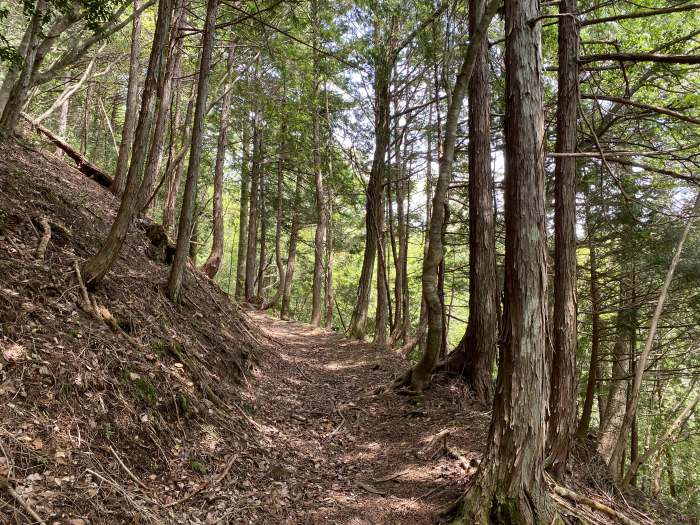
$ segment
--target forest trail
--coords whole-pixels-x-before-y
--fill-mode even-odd
[[[367,343],[353,341],[330,331],[295,322],[281,321],[254,311],[250,315],[276,346],[265,356],[247,393],[250,404],[255,406],[253,419],[260,424],[275,458],[268,467],[269,491],[278,495],[265,523],[334,524],[370,525],[434,523],[437,512],[461,493],[472,470],[467,463],[481,455],[490,416],[483,407],[469,404],[457,383],[440,382],[423,396],[416,398],[387,393],[374,394],[378,387],[388,384],[393,376],[403,371],[408,364],[389,350]]]

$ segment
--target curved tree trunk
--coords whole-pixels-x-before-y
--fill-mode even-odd
[[[421,359],[399,384],[408,384],[413,390],[421,391],[428,385],[435,366],[443,339],[443,310],[438,288],[438,268],[443,258],[443,231],[446,218],[447,192],[452,171],[459,118],[464,97],[472,76],[481,44],[486,38],[487,29],[499,5],[499,0],[492,0],[485,8],[484,12],[470,37],[470,43],[465,55],[452,92],[446,120],[442,155],[432,203],[432,214],[429,226],[427,251],[423,261],[422,278],[423,298],[426,304],[427,321],[428,325],[426,347]]]
[[[546,429],[545,416],[549,386],[547,375],[545,331],[547,324],[546,220],[543,157],[544,124],[540,54],[541,38],[539,25],[530,22],[538,16],[538,0],[505,0],[506,44],[505,193],[505,305],[500,365],[487,450],[480,467],[464,498],[460,523],[484,525],[549,525],[557,522],[551,507],[544,479],[544,460]]]
[[[202,267],[202,271],[212,279],[219,270],[223,254],[224,238],[223,196],[224,176],[224,164],[228,139],[231,98],[230,83],[225,86],[226,91],[221,106],[219,134],[217,140],[217,151],[215,163],[212,227],[212,248],[207,260]],[[228,50],[227,63],[227,71],[232,70],[235,46],[231,44]]]
[[[148,139],[150,132],[157,79],[166,59],[173,12],[173,0],[160,0],[155,31],[141,102],[141,107],[134,137],[134,145],[125,188],[116,218],[106,239],[97,253],[83,264],[82,273],[86,285],[95,286],[104,278],[118,256],[127,233],[134,213],[140,184],[140,177],[144,164]]]
[[[251,301],[254,296],[254,288],[256,275],[257,245],[258,199],[260,182],[259,163],[260,133],[257,120],[253,120],[253,151],[251,167],[251,187],[249,205],[248,234],[247,240],[246,257],[245,290],[244,295],[246,300]]]
[[[204,120],[207,109],[208,82],[211,71],[212,53],[215,35],[216,14],[219,0],[208,0],[202,43],[196,103],[195,108],[190,155],[179,223],[175,255],[170,272],[167,287],[167,295],[174,302],[179,302],[186,264],[190,249],[190,239],[193,228],[193,216],[197,190],[197,185],[204,129]]]
[[[479,400],[487,401],[491,399],[493,387],[492,371],[497,342],[498,320],[498,296],[496,280],[496,257],[494,195],[494,186],[491,171],[490,130],[490,101],[488,85],[489,72],[488,61],[488,44],[485,39],[479,47],[473,76],[469,85],[469,252],[469,318],[466,332],[459,344],[438,369],[460,375]],[[473,32],[484,7],[484,0],[473,0],[470,9],[470,27]]]

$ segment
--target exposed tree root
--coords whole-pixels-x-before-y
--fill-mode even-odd
[[[570,500],[576,503],[583,504],[606,515],[622,525],[639,525],[637,522],[618,512],[608,506],[590,498],[572,491],[555,483],[550,478],[550,484],[552,492],[560,496]]]
[[[41,238],[34,254],[36,259],[40,260],[44,260],[47,247],[49,242],[51,238],[51,226],[49,221],[46,217],[42,217],[39,222],[43,230],[43,234]]]

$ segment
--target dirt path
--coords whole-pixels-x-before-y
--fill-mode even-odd
[[[254,312],[252,317],[276,344],[276,348],[265,357],[258,373],[251,381],[248,400],[254,420],[264,426],[270,448],[269,464],[264,465],[259,482],[268,482],[272,503],[265,511],[266,523],[331,524],[413,524],[434,523],[437,511],[460,494],[471,470],[467,465],[471,459],[479,456],[489,418],[482,407],[465,405],[465,395],[457,384],[443,382],[420,398],[408,398],[389,393],[373,395],[378,386],[388,384],[393,376],[405,369],[407,362],[387,350],[369,344],[350,341],[337,334],[298,323],[280,321]]]

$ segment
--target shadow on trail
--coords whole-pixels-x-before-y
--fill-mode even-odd
[[[349,340],[338,334],[299,323],[280,321],[256,312],[250,315],[277,345],[262,362],[249,394],[256,420],[277,430],[270,438],[270,465],[259,480],[281,493],[265,511],[270,523],[379,525],[384,524],[434,524],[436,514],[461,494],[473,469],[468,465],[472,459],[480,457],[488,426],[488,416],[483,407],[469,402],[460,383],[440,381],[422,396],[406,397],[389,392],[375,395],[376,388],[388,384],[408,366],[408,362],[386,349],[371,344]]]

